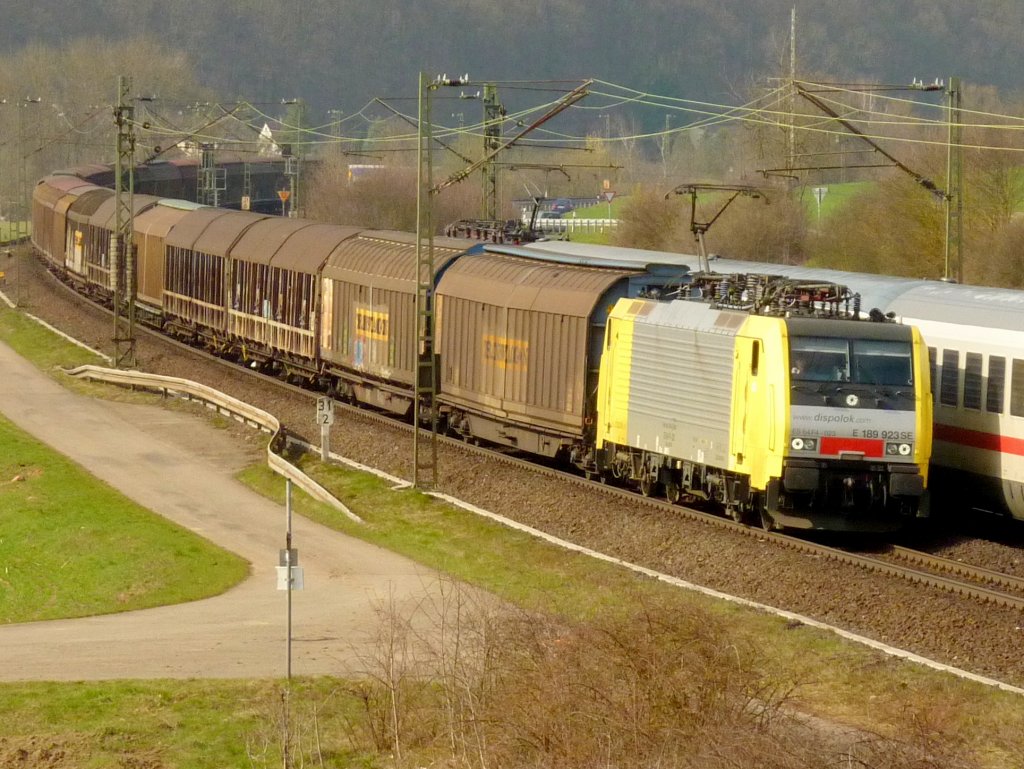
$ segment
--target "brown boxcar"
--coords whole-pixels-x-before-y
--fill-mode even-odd
[[[231,338],[264,350],[266,354],[308,374],[318,373],[318,316],[320,287],[317,277],[322,266],[337,245],[358,233],[358,229],[315,223],[308,220],[273,217],[258,222],[247,228],[230,251],[228,292],[230,305],[227,331]]]
[[[64,175],[55,175],[44,178],[37,183],[33,191],[33,226],[31,236],[31,242],[51,263],[62,268],[65,266],[65,239],[66,235],[65,216],[67,209],[82,193],[99,188],[77,177]]]
[[[364,231],[357,236],[343,241],[334,249],[322,270],[322,297],[321,355],[337,382],[336,388],[342,395],[398,413],[405,413],[412,403],[410,393],[417,371],[417,327],[415,310],[416,282],[416,236],[409,233],[382,231]],[[434,239],[434,269],[439,273],[457,256],[474,244],[470,241],[440,237]]]
[[[72,201],[67,209],[66,264],[72,273],[82,279],[86,279],[86,267],[89,254],[97,251],[95,242],[97,234],[90,225],[91,218],[98,208],[114,197],[114,191],[106,188],[97,188],[86,192]],[[59,212],[64,200],[58,203],[57,211]]]
[[[259,215],[204,207],[188,213],[171,228],[166,237],[166,269],[163,304],[164,312],[178,321],[177,326],[205,336],[209,340],[226,340],[228,302],[225,281],[227,254],[246,229],[265,218]],[[261,312],[259,306],[246,309],[251,312]]]
[[[82,225],[84,232],[84,241],[85,245],[84,260],[86,282],[105,290],[113,290],[110,254],[112,237],[116,224],[116,197],[111,195],[105,198]],[[159,199],[153,196],[136,194],[131,197],[133,216],[138,216],[143,212],[156,205]],[[122,278],[124,274],[124,261],[121,265]]]
[[[509,255],[485,253],[465,256],[450,266],[440,278],[437,289],[437,351],[440,356],[440,397],[454,430],[549,457],[580,446],[591,427],[600,351],[607,314],[618,298],[627,295],[629,279],[639,271],[548,262]]]
[[[158,204],[141,213],[134,218],[134,239],[137,250],[137,299],[140,304],[151,308],[155,311],[162,309],[165,274],[165,240],[170,229],[189,213],[199,207],[197,204],[178,200],[161,199]]]

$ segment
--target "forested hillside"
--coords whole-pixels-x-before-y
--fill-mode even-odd
[[[955,74],[970,82],[1016,92],[1021,81],[1020,32],[1024,27],[1024,4],[1017,0],[899,0],[639,0],[627,4],[617,0],[458,0],[388,3],[353,0],[220,0],[79,0],[4,0],[0,39],[8,55],[30,44],[65,45],[83,36],[111,39],[148,37],[189,53],[204,82],[226,98],[275,100],[300,96],[319,109],[356,107],[372,96],[412,93],[417,71],[468,72],[478,79],[563,79],[596,77],[647,91],[722,101],[747,88],[752,80],[783,72],[789,49],[790,8],[797,6],[798,67],[807,72],[828,72],[840,77],[904,83],[916,77],[928,80]]]

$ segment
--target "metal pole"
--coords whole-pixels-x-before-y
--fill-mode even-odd
[[[292,674],[292,593],[293,581],[292,544],[292,483],[290,479],[286,479],[286,540],[285,557],[287,588],[287,621],[286,648],[287,652],[286,673],[286,684],[283,697],[284,702],[282,756],[284,769],[288,769],[291,765],[290,746],[291,737],[290,732],[290,685]]]
[[[287,652],[287,679],[290,683],[292,675],[292,582],[293,566],[291,561],[292,543],[292,483],[290,479],[286,479],[286,555],[285,560],[287,568]]]

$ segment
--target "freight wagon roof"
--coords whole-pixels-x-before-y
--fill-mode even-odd
[[[159,207],[171,208],[188,211],[193,211],[197,209],[207,207],[206,205],[196,202],[171,198],[161,198],[158,203]]]
[[[66,169],[55,171],[54,174],[71,175],[102,185],[113,179],[113,170],[111,166],[100,164],[84,164]],[[99,180],[95,179],[99,176]]]
[[[339,244],[358,235],[361,228],[315,223],[296,231],[289,237],[284,245],[275,255],[272,261],[273,266],[308,273],[317,273],[324,263]]]
[[[245,230],[231,248],[231,255],[233,259],[260,264],[269,264],[284,242],[297,231],[313,223],[307,220],[279,217],[263,219],[254,223]]]
[[[612,285],[624,278],[637,274],[637,270],[603,268],[538,261],[531,259],[487,253],[466,255],[448,268],[440,280],[437,290],[438,294],[505,307],[581,317],[589,317],[597,303]]]
[[[70,194],[77,195],[92,189],[96,189],[95,185],[72,176],[60,176],[56,177],[47,177],[37,183],[33,191],[33,199],[38,201],[51,208],[63,197]]]
[[[244,215],[224,209],[209,207],[203,207],[190,212],[171,228],[166,239],[166,246],[171,247],[176,247],[188,250],[206,250],[198,247],[199,240],[203,237],[205,232],[221,219],[236,220],[239,216],[246,220],[243,227],[241,222],[237,222],[233,225],[229,224],[228,229],[234,226],[239,228],[234,237],[224,245],[224,249],[228,248],[240,232],[247,226],[260,218],[254,215]],[[211,241],[220,242],[227,236],[211,236]],[[224,254],[224,250],[206,253]],[[220,227],[218,233],[226,228]]]
[[[113,229],[115,225],[116,210],[117,204],[116,195],[111,195],[94,211],[89,220],[93,226],[109,229]],[[158,204],[159,198],[149,195],[134,194],[132,198],[132,206],[133,214],[137,216],[142,212]]]
[[[144,235],[164,238],[173,226],[189,213],[187,210],[158,204],[136,216],[134,220],[134,230]]]
[[[276,267],[307,273],[316,273],[339,242],[358,233],[358,228],[349,228],[317,223],[308,220],[272,217],[258,222],[247,229],[231,250],[232,258],[260,264],[272,264]]]
[[[499,244],[485,244],[482,249],[491,253],[499,253],[552,262],[615,269],[633,269],[661,279],[679,278],[680,283],[699,263],[698,257],[674,253],[561,241],[534,242],[524,246],[514,246]]]
[[[363,230],[356,236],[340,242],[331,253],[323,269],[323,277],[341,281],[362,284],[371,279],[375,287],[408,292],[415,290],[416,278],[416,238],[415,234],[372,230]],[[464,241],[446,238],[435,238],[434,243],[434,269],[436,274],[440,274],[450,261],[464,251]]]
[[[80,195],[71,204],[68,210],[68,218],[73,221],[80,222],[87,222],[96,209],[106,201],[114,196],[114,191],[103,187],[97,187]]]
[[[1014,330],[1024,329],[1024,291],[955,284],[932,280],[917,279],[796,266],[755,263],[732,260],[716,259],[711,262],[712,269],[724,272],[745,272],[752,271],[769,272],[799,278],[833,281],[847,286],[862,297],[862,312],[875,307],[885,312],[893,311],[899,316],[914,320],[929,320]]]

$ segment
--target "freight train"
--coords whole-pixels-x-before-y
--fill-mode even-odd
[[[434,240],[434,350],[438,362],[437,417],[449,433],[571,463],[594,477],[636,485],[646,494],[662,493],[672,501],[709,499],[737,518],[759,520],[765,527],[890,530],[927,513],[928,464],[931,444],[931,399],[927,353],[915,328],[897,323],[861,321],[855,296],[835,285],[765,278],[697,275],[664,254],[616,249],[593,256],[541,248],[439,237]],[[137,194],[133,196],[138,316],[177,336],[253,367],[308,383],[337,397],[404,415],[411,414],[420,361],[416,310],[416,237],[408,233],[365,230]],[[109,256],[113,223],[112,192],[72,174],[55,174],[38,182],[33,197],[33,244],[54,272],[94,295],[110,298],[113,278]]]

